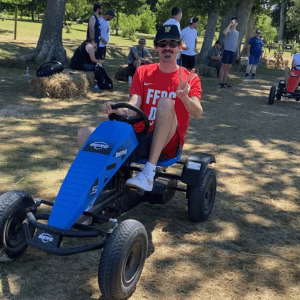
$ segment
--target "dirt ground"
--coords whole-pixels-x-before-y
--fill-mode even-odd
[[[234,87],[226,89],[217,89],[217,78],[202,78],[203,91],[202,102],[204,110],[203,119],[191,120],[184,149],[184,157],[198,151],[214,154],[217,162],[212,167],[217,173],[217,197],[212,214],[206,222],[198,224],[189,220],[185,195],[179,192],[167,205],[142,204],[121,217],[121,219],[133,218],[143,223],[147,230],[149,238],[149,254],[135,293],[130,299],[137,300],[165,299],[218,300],[299,299],[300,287],[300,219],[299,215],[300,195],[300,132],[299,128],[300,103],[293,100],[276,101],[271,107],[267,102],[270,86],[278,83],[279,77],[257,74],[257,80],[244,80],[242,73],[232,72],[228,81]],[[2,72],[0,76],[0,139],[1,143],[0,158],[0,193],[15,189],[25,189],[33,196],[49,200],[54,200],[63,179],[76,154],[76,131],[82,126],[95,125],[105,117],[101,114],[103,102],[110,99],[127,100],[128,83],[116,82],[114,92],[89,93],[86,99],[69,100],[51,99],[39,99],[31,93],[28,78],[19,72],[7,74]],[[5,300],[102,299],[98,286],[97,275],[101,250],[64,257],[54,256],[29,247],[21,257],[13,261],[0,264],[0,298]]]

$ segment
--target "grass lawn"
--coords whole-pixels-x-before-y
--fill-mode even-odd
[[[293,100],[275,101],[274,105],[267,105],[270,87],[283,78],[283,70],[258,69],[257,80],[243,80],[244,73],[231,70],[228,82],[233,88],[217,89],[217,78],[201,77],[203,93],[201,102],[205,111],[201,119],[191,119],[183,151],[183,158],[198,152],[215,154],[216,162],[212,167],[217,173],[217,197],[212,213],[206,222],[194,223],[189,220],[186,195],[180,191],[165,205],[152,205],[143,203],[129,212],[121,216],[120,220],[132,218],[144,224],[149,238],[148,257],[136,290],[130,299],[195,300],[298,300],[300,292],[300,216],[300,138],[299,123],[300,103]],[[63,180],[77,152],[77,130],[84,126],[95,126],[108,117],[103,114],[103,103],[108,100],[119,102],[128,101],[129,83],[113,80],[115,88],[111,91],[89,92],[87,96],[77,99],[61,99],[39,98],[30,90],[30,80],[35,74],[36,64],[30,65],[30,79],[24,76],[26,66],[8,66],[9,59],[34,50],[39,35],[40,23],[18,22],[18,39],[13,41],[13,21],[0,21],[0,194],[10,190],[26,190],[34,197],[54,201]],[[52,255],[29,246],[23,255],[10,262],[0,262],[0,298],[4,300],[103,299],[99,290],[97,274],[101,250],[63,257]],[[112,34],[105,66],[111,78],[117,66],[126,62],[129,47],[132,42]],[[73,25],[70,34],[63,32],[63,41],[69,57],[85,36],[85,25]],[[66,242],[75,246],[79,239]],[[147,41],[151,50],[152,46],[150,37]],[[42,205],[42,211],[48,210]]]

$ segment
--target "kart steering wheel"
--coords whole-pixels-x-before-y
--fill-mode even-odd
[[[149,126],[149,121],[147,117],[144,112],[140,109],[128,103],[119,103],[112,105],[112,109],[125,108],[127,108],[134,111],[138,114],[138,116],[134,116],[128,117],[118,115],[114,113],[110,114],[109,116],[109,120],[115,120],[124,122],[129,124],[132,125],[142,121],[144,121],[145,127],[142,132],[138,133],[140,134],[144,134],[144,135],[148,132]]]

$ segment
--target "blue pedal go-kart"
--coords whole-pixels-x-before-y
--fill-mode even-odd
[[[147,254],[148,239],[146,230],[142,224],[135,220],[126,220],[120,223],[114,219],[142,202],[147,202],[155,204],[164,204],[174,197],[176,191],[185,192],[188,200],[188,213],[192,221],[199,222],[204,221],[209,217],[214,204],[216,192],[216,176],[214,170],[209,168],[209,164],[215,163],[214,155],[202,153],[195,153],[183,161],[180,154],[169,160],[158,162],[153,191],[147,192],[132,189],[126,185],[126,180],[132,176],[134,172],[140,171],[145,161],[139,160],[134,162],[130,160],[131,154],[139,143],[132,124],[143,121],[146,127],[141,134],[145,134],[149,127],[149,121],[141,110],[126,103],[114,104],[114,108],[128,108],[137,112],[137,116],[131,117],[124,117],[112,114],[109,121],[102,122],[90,136],[78,154],[71,166],[62,184],[54,203],[45,200],[33,199],[26,191],[9,191],[0,196],[0,254],[12,259],[21,255],[29,245],[57,255],[69,255],[103,248],[98,271],[98,281],[101,292],[108,299],[124,299],[133,293],[143,268]],[[64,238],[88,238],[89,242],[83,245],[68,247],[62,242]],[[175,164],[181,166],[182,170],[180,175],[167,173],[167,168]],[[41,204],[53,206],[50,214],[39,213],[39,208]],[[85,217],[93,221],[89,226],[81,222]],[[183,187],[177,187],[177,181],[181,181]],[[89,241],[94,237],[94,242]]]

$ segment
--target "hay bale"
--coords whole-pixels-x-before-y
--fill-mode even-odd
[[[39,97],[60,98],[70,98],[68,99],[74,98],[83,97],[87,95],[88,88],[89,82],[85,73],[87,72],[71,71],[73,72],[65,73],[65,72],[52,75],[48,77],[34,77],[31,81],[31,85],[32,89]]]
[[[214,77],[216,78],[217,76],[217,72],[216,68],[207,66],[206,64],[201,64],[197,66],[197,71],[199,76]]]

